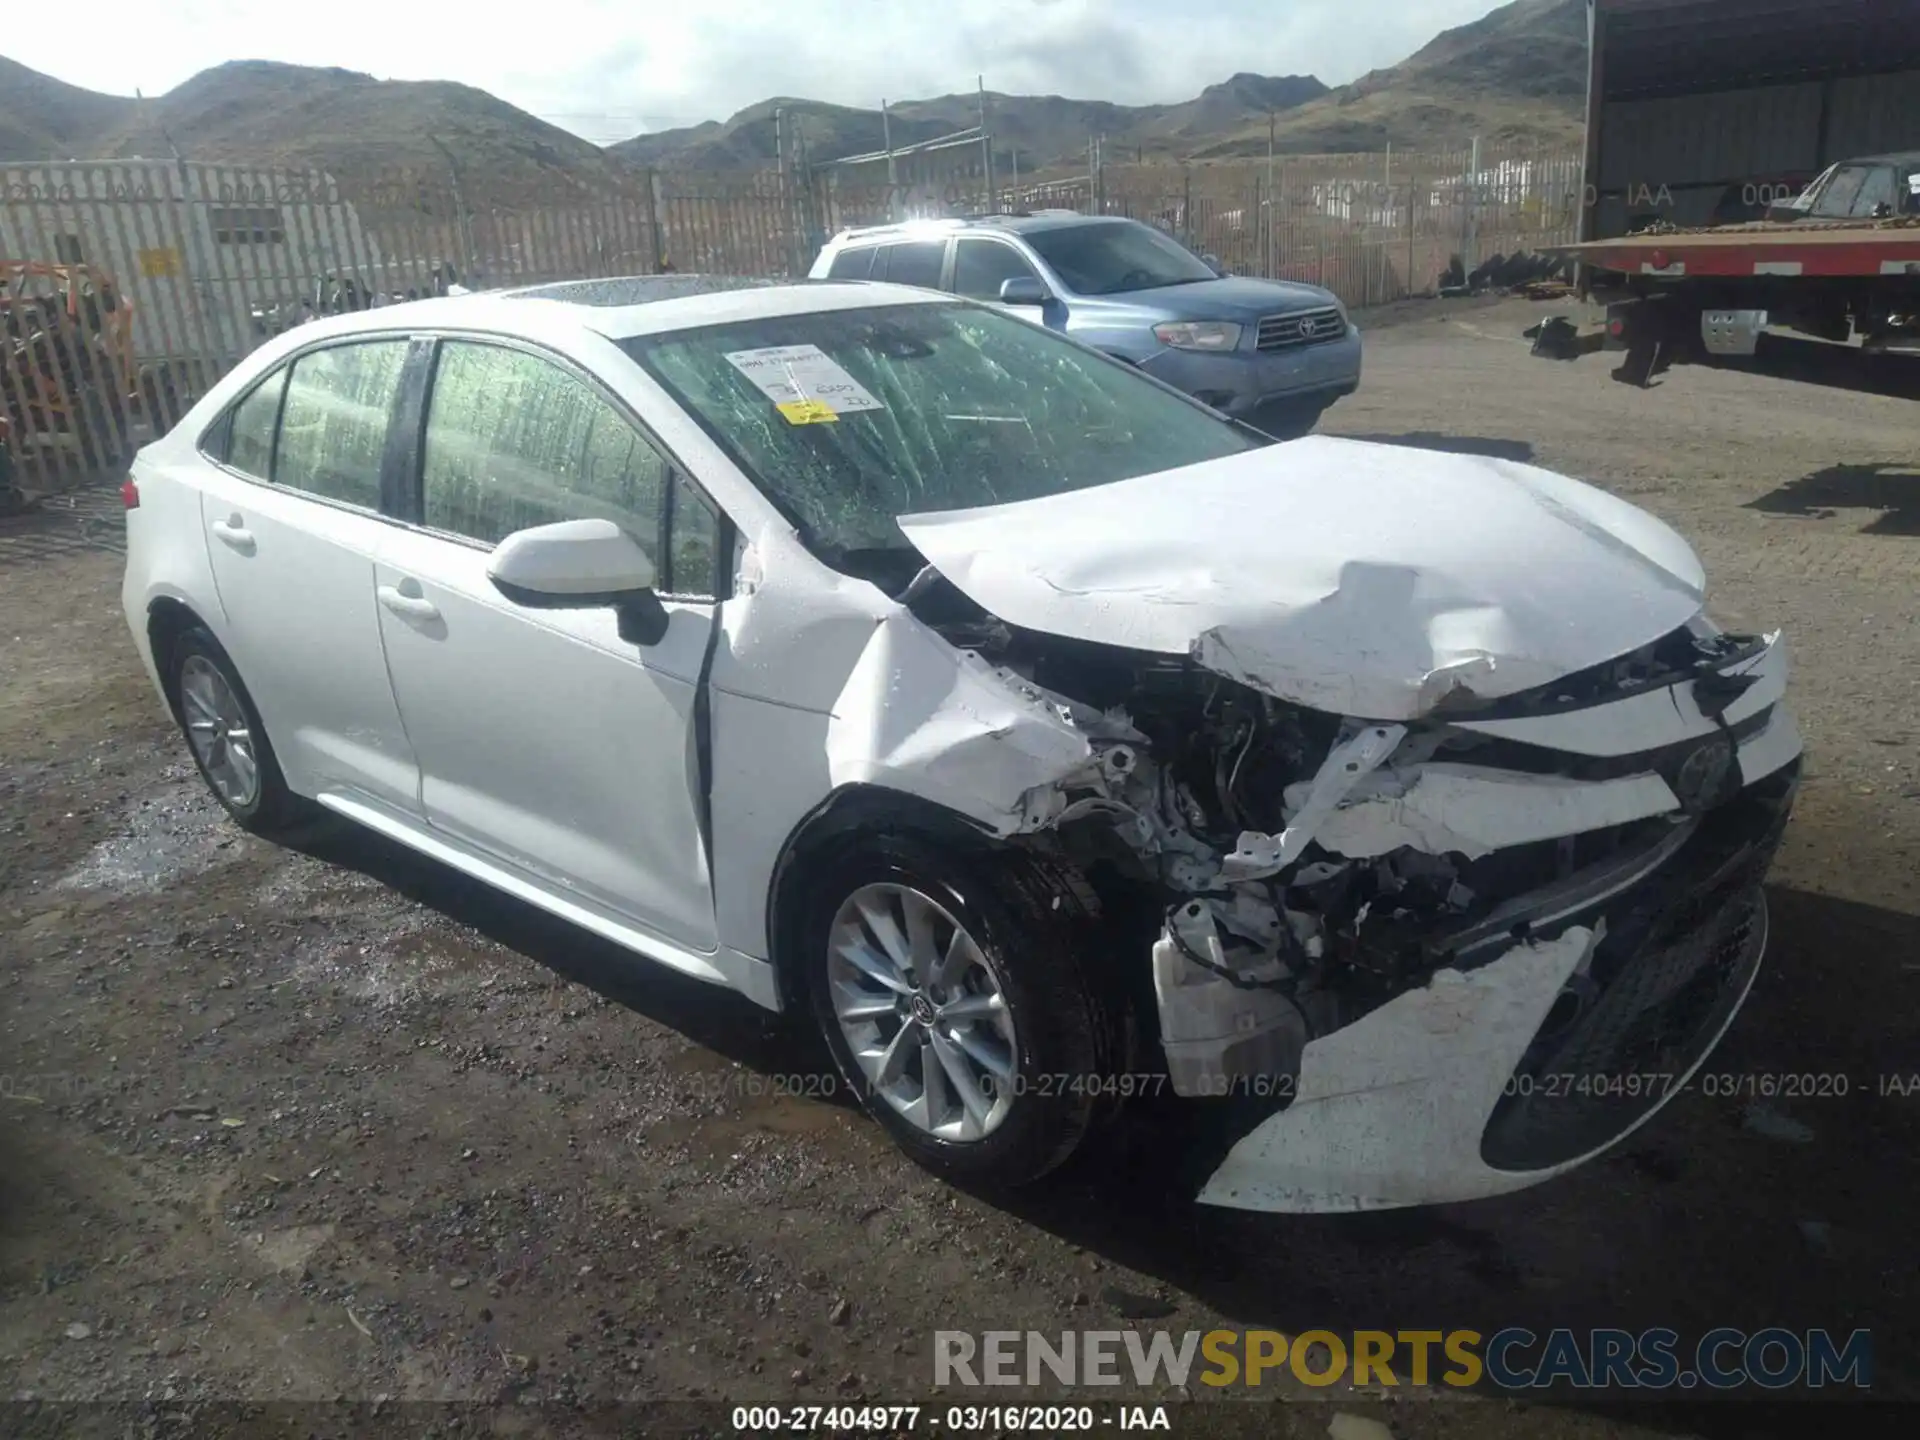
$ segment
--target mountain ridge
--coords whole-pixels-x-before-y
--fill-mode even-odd
[[[632,184],[642,167],[743,172],[774,163],[776,115],[815,163],[925,141],[979,124],[980,95],[961,93],[892,104],[886,112],[788,96],[763,100],[723,120],[642,135],[602,148],[475,87],[452,81],[385,81],[361,72],[257,60],[232,60],[201,72],[163,95],[144,99],[94,93],[0,57],[0,161],[32,164],[54,159],[172,158],[363,175],[409,169],[443,179],[451,168],[475,190]],[[1444,32],[1400,64],[1332,89],[1311,75],[1234,74],[1182,102],[1138,106],[1052,95],[985,95],[996,155],[1026,174],[1084,164],[1095,136],[1110,159],[1224,159],[1265,153],[1270,130],[1281,154],[1456,148],[1476,134],[1495,144],[1572,145],[1580,135],[1586,66],[1585,0],[1516,0],[1473,22]]]

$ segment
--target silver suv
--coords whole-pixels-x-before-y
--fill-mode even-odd
[[[813,278],[882,280],[950,292],[1003,307],[1137,366],[1226,414],[1284,437],[1308,432],[1328,406],[1359,388],[1362,360],[1361,336],[1335,295],[1314,285],[1223,275],[1215,265],[1156,228],[1128,219],[1056,211],[968,220],[925,221],[845,231],[827,243],[810,271]]]

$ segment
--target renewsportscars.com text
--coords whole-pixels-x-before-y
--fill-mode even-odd
[[[1473,1330],[1312,1330],[1290,1336],[1271,1330],[1020,1332],[938,1331],[935,1336],[933,1383],[944,1386],[1181,1386],[1193,1382],[1216,1388],[1260,1386],[1289,1379],[1308,1386],[1471,1387],[1484,1383],[1514,1391],[1564,1386],[1583,1389],[1871,1388],[1872,1348],[1869,1331],[1714,1329],[1689,1344],[1672,1329],[1556,1329],[1542,1334],[1515,1326],[1485,1335]]]

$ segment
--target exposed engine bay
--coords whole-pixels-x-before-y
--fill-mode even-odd
[[[1103,869],[1156,887],[1164,906],[1151,969],[1171,1087],[1180,1095],[1290,1094],[1306,1047],[1442,973],[1472,970],[1568,913],[1586,883],[1640,876],[1673,854],[1701,814],[1729,800],[1743,785],[1738,746],[1770,724],[1775,693],[1755,694],[1771,641],[1721,633],[1701,620],[1637,651],[1539,690],[1485,704],[1458,690],[1428,719],[1388,724],[1330,715],[1264,694],[1184,658],[1023,631],[981,612],[927,569],[906,599],[950,644],[976,655],[1089,738],[1094,758],[1084,771],[1031,800],[1027,842],[1058,847],[1090,873]],[[1696,734],[1621,756],[1557,750],[1503,732],[1685,686],[1698,712]],[[1423,816],[1406,801],[1437,778],[1457,788],[1438,815]],[[1582,786],[1604,796],[1621,782],[1643,788],[1639,806],[1581,800]],[[1578,982],[1558,1002],[1563,1031],[1584,999]],[[1745,696],[1763,705],[1732,724],[1726,713]],[[1507,797],[1514,815],[1479,814]]]

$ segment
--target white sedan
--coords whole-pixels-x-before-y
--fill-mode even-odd
[[[1280,445],[1087,348],[979,305],[878,283],[767,285],[667,277],[447,298],[316,321],[262,345],[132,467],[124,605],[139,652],[214,795],[241,826],[271,834],[319,806],[666,965],[819,1022],[847,1086],[912,1156],[944,1174],[1014,1185],[1060,1165],[1120,1097],[1160,1091],[1239,1127],[1202,1158],[1200,1199],[1253,1210],[1320,1211],[1443,1202],[1517,1189],[1581,1163],[1647,1120],[1705,1058],[1742,1004],[1766,943],[1763,880],[1795,795],[1800,754],[1779,638],[1724,634],[1705,618],[1699,562],[1666,525],[1597,490],[1524,464],[1319,438]]]

